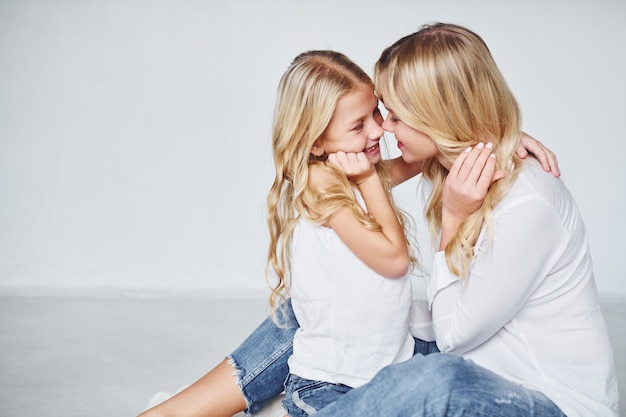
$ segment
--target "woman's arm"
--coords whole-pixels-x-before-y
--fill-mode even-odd
[[[339,153],[329,155],[328,161],[341,169],[357,184],[367,207],[368,214],[374,218],[381,228],[379,231],[367,229],[358,219],[350,207],[340,207],[329,217],[328,224],[355,255],[371,268],[381,275],[390,278],[398,278],[407,274],[409,263],[409,257],[407,244],[403,228],[398,219],[387,194],[374,167],[363,153],[354,154]],[[321,181],[327,183],[336,181],[329,172],[320,168],[313,167],[311,177],[314,182]]]
[[[526,181],[521,180],[522,173],[513,187],[494,211],[492,237],[484,227],[474,249],[475,255],[467,278],[459,278],[449,271],[443,250],[435,254],[432,276],[428,288],[428,296],[432,309],[434,327],[438,346],[442,351],[465,352],[483,343],[490,338],[515,316],[531,295],[538,284],[547,274],[551,267],[552,254],[565,238],[561,220],[554,207],[550,205],[548,196],[544,196]],[[489,186],[498,175],[490,165],[494,158],[485,156],[489,148],[475,149],[462,154],[452,166],[444,187],[442,215],[452,217],[441,221],[450,228],[442,233],[442,240],[448,234],[455,234],[454,221],[461,221],[480,206]],[[533,181],[544,181],[539,174]]]
[[[428,296],[432,311],[434,328],[438,346],[442,351],[465,352],[488,340],[512,318],[526,302],[537,282],[546,272],[548,256],[563,235],[560,222],[555,213],[535,191],[531,190],[517,200],[509,194],[499,205],[494,215],[492,240],[484,227],[474,250],[475,255],[468,277],[460,279],[449,271],[443,250],[450,237],[456,233],[459,224],[480,207],[490,185],[505,174],[495,170],[495,160],[488,145],[483,147],[477,146],[461,154],[451,168],[444,186],[440,251],[435,254],[432,276],[428,288]],[[523,253],[523,262],[518,261]]]
[[[428,289],[428,297],[431,304],[434,326],[438,347],[443,351],[462,353],[472,349],[488,340],[514,317],[528,300],[541,280],[548,274],[552,264],[552,255],[564,238],[561,222],[554,210],[539,196],[528,194],[513,202],[501,202],[494,216],[494,233],[492,241],[485,229],[479,238],[469,276],[461,281],[449,271],[443,251],[435,254],[432,276]]]

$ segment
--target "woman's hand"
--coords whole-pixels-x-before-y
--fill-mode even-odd
[[[363,152],[355,153],[347,153],[339,151],[341,152],[329,154],[328,158],[328,162],[334,165],[344,172],[350,179],[359,185],[368,179],[376,172],[373,164],[369,160]]]
[[[522,131],[521,143],[517,150],[517,155],[523,159],[527,157],[530,151],[539,161],[546,172],[551,172],[555,177],[559,177],[561,175],[556,156],[553,152],[536,139],[523,132]]]
[[[440,250],[444,249],[449,241],[456,233],[461,223],[480,208],[492,183],[504,177],[505,171],[496,170],[496,161],[495,156],[492,152],[492,144],[480,143],[473,148],[467,148],[456,160],[450,169],[444,184],[442,199],[442,237],[440,243]]]

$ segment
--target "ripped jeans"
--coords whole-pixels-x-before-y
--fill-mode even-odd
[[[362,416],[406,417],[411,416],[446,417],[566,417],[555,404],[540,392],[523,387],[456,355],[439,352],[434,342],[426,342],[416,339],[415,355],[407,361],[384,368],[370,382],[359,388],[348,390],[329,405],[315,412],[316,417],[357,415]],[[237,371],[239,385],[247,404],[246,413],[254,413],[259,411],[284,390],[284,383],[289,373],[287,361],[292,352],[293,337],[298,325],[288,302],[281,315],[281,327],[277,326],[269,317],[229,356]]]

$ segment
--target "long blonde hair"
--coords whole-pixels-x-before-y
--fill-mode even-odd
[[[338,101],[348,93],[364,87],[373,89],[372,80],[363,70],[343,54],[333,51],[308,51],[297,56],[280,79],[274,115],[272,144],[275,167],[275,178],[267,198],[267,218],[270,235],[266,275],[271,288],[270,303],[273,313],[280,302],[285,300],[290,286],[290,254],[293,231],[298,220],[303,217],[317,224],[323,224],[338,207],[349,206],[364,226],[372,230],[380,230],[380,225],[362,209],[356,198],[352,184],[345,174],[330,164],[311,155],[311,150],[315,142],[321,138],[330,123]],[[309,170],[314,163],[331,172],[340,180],[339,185],[314,187],[309,182]],[[376,168],[390,196],[391,185],[385,163],[377,163]],[[400,210],[395,210],[403,225],[404,219]],[[311,217],[310,213],[315,213],[315,218]]]
[[[492,216],[495,208],[509,190],[517,177],[521,161],[516,154],[521,131],[521,115],[517,102],[500,72],[485,42],[475,33],[465,28],[451,24],[437,23],[423,28],[417,32],[401,39],[383,51],[375,66],[374,77],[378,95],[404,123],[430,137],[434,142],[440,155],[452,163],[463,150],[480,142],[493,142],[498,168],[507,172],[506,178],[492,185],[480,209],[467,218],[444,250],[448,267],[456,276],[467,277],[474,253],[474,248],[483,225],[486,223],[491,237],[493,232]],[[433,182],[433,190],[425,211],[433,239],[441,229],[442,199],[443,187],[448,171],[435,157],[424,162],[423,176]]]

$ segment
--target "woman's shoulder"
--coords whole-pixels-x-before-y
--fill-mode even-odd
[[[542,206],[555,208],[575,204],[569,191],[561,179],[553,176],[550,172],[544,171],[540,163],[532,157],[524,160],[517,179],[507,194],[502,202],[503,206],[512,205],[517,205],[518,203],[534,201]]]
[[[551,173],[544,170],[539,161],[534,158],[528,158],[522,162],[522,165],[518,179],[514,185],[514,188],[530,189],[537,195],[541,195],[545,193],[551,193],[565,188],[562,181]]]

